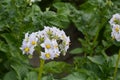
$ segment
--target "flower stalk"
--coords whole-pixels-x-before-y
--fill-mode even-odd
[[[38,77],[38,80],[42,80],[42,76],[44,64],[45,60],[41,59],[40,60],[40,65]]]
[[[115,80],[116,76],[119,63],[120,57],[120,48],[119,51],[118,57],[116,63],[115,70],[114,71],[113,80]]]

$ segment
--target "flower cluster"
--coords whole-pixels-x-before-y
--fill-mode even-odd
[[[116,13],[118,14],[114,14],[110,20],[109,22],[112,27],[112,31],[111,34],[112,38],[118,40],[116,41],[120,41],[120,14]]]
[[[27,33],[25,34],[25,38],[23,39],[22,46],[20,48],[23,52],[23,54],[28,54],[32,55],[34,51],[38,50],[40,54],[40,58],[45,59],[43,60],[54,59],[56,57],[60,56],[60,53],[63,53],[64,56],[67,51],[69,47],[70,39],[71,38],[67,37],[64,31],[59,29],[55,27],[49,27],[45,26],[44,29],[44,30],[36,32],[30,33],[32,34]]]

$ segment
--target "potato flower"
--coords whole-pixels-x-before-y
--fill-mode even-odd
[[[44,59],[42,60],[47,60],[56,58],[56,57],[60,56],[60,52],[61,53],[64,55],[65,55],[69,47],[70,39],[68,36],[67,37],[64,31],[59,29],[55,27],[53,27],[45,26],[43,30],[41,31],[30,33],[32,34],[26,33],[25,35],[25,39],[23,39],[22,46],[19,48],[22,50],[23,54],[33,55],[33,53],[36,49],[36,47],[40,47],[41,49],[39,50],[40,56],[40,58]]]
[[[117,13],[113,15],[109,22],[111,24],[109,25],[113,25],[111,26],[118,24],[116,25],[120,25],[120,14]]]
[[[120,25],[113,25],[112,29],[112,33],[111,34],[112,38],[118,40],[116,41],[120,41]]]

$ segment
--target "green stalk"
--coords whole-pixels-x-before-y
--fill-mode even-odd
[[[93,49],[97,46],[95,44],[100,34],[99,34],[102,28],[103,28],[107,21],[106,19],[102,19],[101,21],[103,22],[100,22],[104,24],[98,24],[101,26],[98,26],[98,29],[92,43],[93,43],[92,50],[95,51]],[[94,54],[92,53],[89,55],[92,56]]]
[[[42,76],[44,63],[45,61],[42,59],[40,59],[40,65],[38,77],[38,80],[42,80]]]
[[[120,48],[119,51],[118,57],[116,63],[115,70],[114,71],[113,80],[115,80],[116,76],[119,63],[120,57]]]

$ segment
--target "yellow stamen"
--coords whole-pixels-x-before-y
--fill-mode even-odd
[[[117,26],[115,29],[116,32],[119,32],[119,28]]]
[[[46,44],[46,48],[48,49],[51,48],[50,44]]]
[[[58,48],[58,45],[55,45],[54,48]]]
[[[26,52],[30,51],[29,50],[29,48],[27,47],[23,50]]]
[[[55,54],[56,59],[58,57],[60,56],[57,54]]]
[[[47,54],[46,52],[45,57],[49,59],[50,58],[50,54],[48,52]]]
[[[114,17],[114,22],[117,24],[120,22],[115,18]]]
[[[34,41],[32,41],[32,45],[35,45],[37,43]]]

